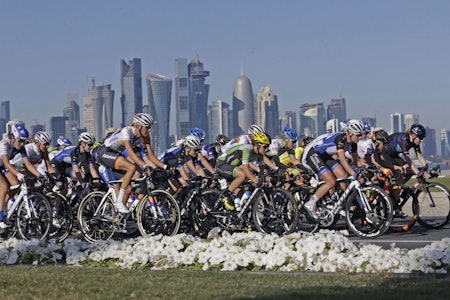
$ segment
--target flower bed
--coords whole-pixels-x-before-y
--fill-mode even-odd
[[[268,235],[255,232],[230,234],[226,233],[212,233],[208,239],[202,239],[188,235],[180,234],[173,237],[161,236],[150,236],[131,239],[103,241],[93,244],[77,239],[69,238],[61,244],[37,240],[25,241],[14,238],[0,243],[0,265],[27,264],[39,265],[62,264],[81,266],[100,266],[126,268],[171,269],[230,270],[339,272],[358,273],[447,273],[450,269],[450,237],[421,248],[410,250],[401,249],[393,245],[387,250],[373,244],[355,245],[346,237],[347,232],[323,230],[312,235],[297,233],[284,236]]]

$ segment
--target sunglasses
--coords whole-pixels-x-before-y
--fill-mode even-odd
[[[86,146],[87,144],[90,148],[91,147],[95,144],[90,144],[86,143]]]
[[[25,139],[19,139],[21,138],[17,139],[18,142],[22,144],[26,143],[27,140]]]
[[[262,147],[265,149],[268,149],[269,147],[269,145],[264,144],[260,144],[257,146]]]

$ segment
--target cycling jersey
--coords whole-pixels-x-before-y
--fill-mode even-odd
[[[400,158],[404,160],[404,155],[409,154],[409,151],[412,147],[416,153],[420,155],[421,151],[420,146],[410,141],[409,134],[407,133],[402,133],[398,132],[390,135],[388,144],[383,148],[383,154],[386,154],[392,158]]]
[[[357,153],[359,158],[365,160],[366,163],[370,165],[371,163],[371,157],[374,151],[373,143],[371,139],[365,139],[367,140],[362,140],[358,141],[357,146]]]
[[[16,157],[21,160],[25,157],[27,157],[26,151],[24,146],[23,146],[19,149],[17,149],[13,146],[11,141],[8,139],[4,139],[0,141],[0,156],[5,155],[7,155],[8,159],[9,160],[16,159]],[[0,167],[4,168],[4,165],[2,160],[0,158]]]
[[[114,132],[109,138],[105,139],[104,144],[108,149],[118,153],[121,153],[124,149],[125,151],[125,146],[120,143],[120,141],[122,141],[126,140],[130,141],[133,147],[144,143],[145,141],[144,137],[135,138],[134,133],[134,127],[130,126],[126,126],[119,131]]]
[[[249,136],[250,135],[240,135],[232,139],[224,145],[223,145],[221,150],[222,152],[223,153],[233,146],[235,144],[252,144],[252,142]]]
[[[168,166],[179,168],[183,167],[185,163],[187,163],[189,160],[196,159],[186,153],[183,147],[172,147],[159,156],[158,159]]]
[[[85,174],[89,174],[89,165],[93,163],[92,156],[87,152],[81,152],[79,146],[68,146],[56,154],[51,161],[55,168],[58,173],[68,175],[66,169],[70,168],[74,165],[78,165]]]

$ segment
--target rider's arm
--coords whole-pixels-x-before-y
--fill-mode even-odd
[[[149,138],[149,142],[145,144],[147,155],[149,159],[152,163],[158,167],[163,169],[167,169],[168,166],[166,165],[161,161],[160,161],[154,153],[152,149],[150,140]]]
[[[214,174],[216,171],[214,169],[205,157],[200,153],[198,153],[198,157],[202,165],[202,166],[206,168],[210,174]]]
[[[259,183],[258,182],[258,178],[251,172],[249,168],[249,164],[242,164],[242,169],[246,177],[250,180],[255,184]]]
[[[23,157],[23,161],[27,170],[37,177],[39,177],[41,175],[40,173],[29,160],[28,157]]]

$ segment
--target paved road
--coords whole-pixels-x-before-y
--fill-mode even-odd
[[[450,223],[439,229],[427,229],[416,223],[409,231],[405,232],[393,232],[387,231],[381,236],[375,239],[362,239],[358,237],[354,236],[348,238],[355,243],[369,243],[378,245],[386,249],[391,248],[392,243],[397,247],[407,249],[411,249],[420,248],[425,246],[435,241],[439,241],[446,237],[450,237]]]

